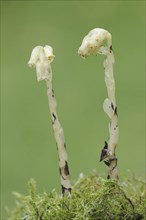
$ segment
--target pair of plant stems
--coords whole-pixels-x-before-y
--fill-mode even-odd
[[[113,72],[114,56],[112,46],[112,36],[107,30],[99,28],[95,28],[88,33],[84,38],[80,47],[78,53],[81,57],[86,58],[91,54],[95,55],[100,54],[107,56],[104,62],[105,78],[105,83],[107,88],[108,98],[105,99],[103,106],[104,111],[108,116],[110,120],[109,125],[109,138],[106,142],[101,152],[100,161],[104,160],[104,162],[108,167],[108,179],[118,179],[117,164],[117,159],[115,155],[115,150],[118,142],[119,136],[118,121],[116,101],[115,94],[115,82]],[[56,101],[53,88],[52,87],[52,74],[51,63],[54,59],[53,48],[47,45],[45,47],[39,46],[35,47],[32,51],[30,59],[28,65],[36,68],[37,78],[38,81],[42,80],[46,80],[47,89],[47,93],[49,105],[51,116],[52,124],[57,147],[59,159],[59,169],[61,182],[62,194],[67,195],[71,193],[72,187],[70,179],[70,175],[68,163],[68,159],[65,142],[63,129],[60,124],[56,109]],[[103,46],[105,41],[107,41],[107,46]]]

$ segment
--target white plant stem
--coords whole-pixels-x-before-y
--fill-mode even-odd
[[[117,159],[115,153],[116,147],[118,143],[119,136],[118,121],[117,110],[115,92],[115,82],[113,72],[114,56],[112,48],[112,38],[111,34],[107,31],[103,29],[98,28],[94,28],[96,29],[91,30],[84,38],[82,43],[78,51],[79,55],[85,58],[91,54],[95,54],[100,53],[98,54],[106,55],[106,58],[104,62],[105,76],[105,82],[107,89],[108,97],[104,102],[103,106],[104,110],[109,117],[110,118],[109,129],[109,139],[105,144],[104,148],[102,150],[101,154],[100,161],[104,160],[105,163],[108,167],[108,179],[118,179],[117,163]],[[103,45],[103,41],[104,41],[107,40],[107,47]]]
[[[68,164],[68,158],[67,154],[65,141],[63,128],[62,128],[60,123],[58,117],[56,109],[56,101],[53,88],[52,89],[52,84],[51,80],[47,80],[46,78],[47,92],[48,100],[50,111],[54,133],[55,138],[58,152],[59,162],[59,168],[61,183],[62,191],[63,195],[66,194],[71,193],[71,186],[69,169]]]
[[[110,48],[106,47],[101,47],[99,52],[104,55],[106,55],[106,58],[104,62],[105,76],[105,83],[107,88],[108,98],[109,99],[105,99],[103,106],[103,108],[105,112],[109,117],[110,118],[109,127],[109,139],[106,143],[102,151],[100,161],[105,160],[105,163],[108,167],[108,178],[111,179],[118,179],[117,163],[117,159],[115,155],[116,145],[117,147],[119,136],[118,119],[116,102],[115,91],[115,82],[113,72],[114,56],[112,48],[112,44]]]
[[[38,46],[33,49],[30,60],[29,59],[28,65],[31,67],[36,67],[37,77],[38,81],[43,80],[47,81],[46,82],[47,88],[47,93],[49,106],[51,117],[53,129],[57,147],[59,160],[59,169],[61,182],[62,194],[70,194],[72,189],[71,185],[69,169],[68,162],[67,163],[68,158],[66,148],[63,129],[59,121],[56,109],[56,101],[53,88],[52,87],[52,74],[51,63],[53,60],[55,56],[53,54],[53,48],[49,46],[41,47],[42,46]]]

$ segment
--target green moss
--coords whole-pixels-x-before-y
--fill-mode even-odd
[[[95,173],[84,177],[80,177],[78,181],[73,186],[72,194],[63,198],[55,191],[53,191],[49,194],[45,193],[41,194],[40,195],[36,193],[36,184],[34,180],[29,181],[29,196],[23,196],[15,192],[17,199],[17,205],[15,209],[11,212],[9,220],[16,220],[20,219],[27,220],[68,220],[72,219],[77,220],[110,220],[108,219],[119,220],[124,219],[130,220],[134,220],[145,219],[146,215],[146,187],[145,183],[141,180],[134,178],[130,178],[118,183],[112,180],[105,180],[99,177]]]

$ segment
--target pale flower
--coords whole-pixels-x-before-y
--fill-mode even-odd
[[[28,63],[29,67],[33,67],[36,68],[37,78],[38,81],[48,79],[51,77],[50,71],[51,67],[50,64],[53,60],[55,56],[53,54],[53,48],[47,45],[44,47],[40,46],[36,46],[32,51],[30,59]]]
[[[104,45],[105,44],[103,44],[106,39],[107,41],[108,48],[110,48],[112,44],[111,35],[109,32],[104,29],[98,28],[94,28],[96,29],[91,30],[84,38],[80,47],[78,51],[78,54],[84,58],[85,58],[90,55],[93,54],[101,53],[100,52],[100,47]]]

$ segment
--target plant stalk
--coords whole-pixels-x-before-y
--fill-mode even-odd
[[[68,167],[67,157],[66,144],[65,144],[63,128],[62,128],[60,123],[58,117],[56,109],[56,101],[53,88],[52,87],[52,74],[51,63],[54,59],[53,48],[47,45],[45,47],[39,46],[35,47],[32,51],[30,59],[28,63],[29,67],[36,67],[37,81],[44,80],[46,81],[47,89],[47,93],[50,111],[54,133],[55,138],[58,152],[59,162],[59,168],[61,183],[62,193],[63,195],[72,193],[71,192],[71,188],[72,189],[70,180],[69,165]]]
[[[102,47],[100,48],[100,52],[104,55],[106,55],[106,58],[104,62],[105,76],[105,83],[107,88],[108,98],[104,100],[103,108],[105,112],[109,117],[110,118],[109,127],[109,138],[107,142],[105,142],[105,145],[101,153],[100,161],[104,160],[104,162],[108,167],[108,174],[107,178],[110,179],[118,179],[117,160],[115,152],[117,144],[118,144],[119,137],[118,118],[116,102],[115,91],[115,83],[113,71],[114,58],[113,49],[112,51],[112,46],[111,44],[110,48]]]
[[[59,170],[61,183],[62,193],[64,195],[70,193],[72,188],[71,185],[69,168],[67,160],[68,160],[68,154],[67,156],[66,146],[65,142],[63,129],[59,121],[56,109],[56,100],[53,88],[52,87],[52,77],[50,77],[50,80],[46,79],[47,91],[48,100],[51,117],[53,130],[54,131],[54,135],[56,142],[58,152],[59,162]],[[51,76],[52,76],[52,71],[50,72]]]

